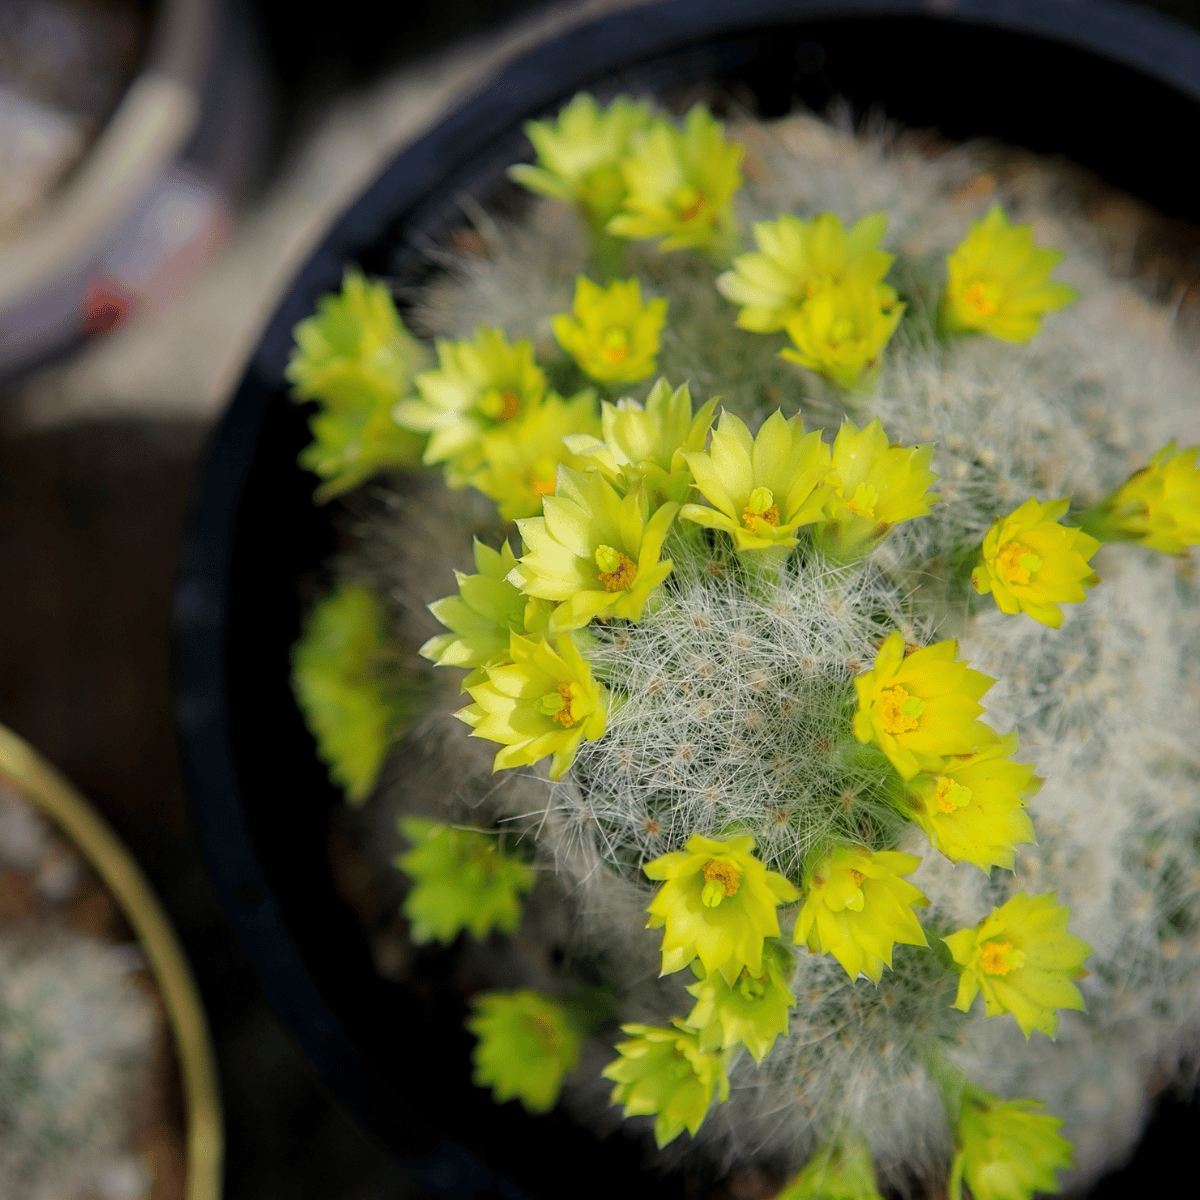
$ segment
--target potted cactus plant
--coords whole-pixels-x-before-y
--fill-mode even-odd
[[[6,911],[0,953],[0,1176],[6,1196],[129,1197],[176,1193],[190,1200],[218,1200],[222,1192],[223,1127],[215,1062],[205,1016],[190,969],[162,907],[131,856],[94,808],[26,742],[0,725],[0,856],[6,892],[14,879],[30,894],[17,911]],[[166,1022],[184,1110],[186,1160],[176,1177],[160,1146],[143,1166],[128,1150],[134,1131],[143,1142],[146,1105],[172,1107],[177,1097],[151,1093],[147,1075],[159,1022]],[[68,902],[80,891],[80,859],[94,873],[135,935],[139,958],[123,964],[117,947],[69,929]],[[131,969],[147,969],[155,1002],[127,976]],[[66,840],[73,853],[55,850],[51,829]]]
[[[228,890],[258,928],[313,961],[312,920],[371,970],[320,978],[325,1004],[360,1013],[373,1032],[358,1053],[410,1064],[432,1111],[466,1079],[497,1101],[499,1130],[534,1129],[509,1101],[608,1134],[621,1118],[694,1186],[743,1170],[792,1198],[914,1187],[980,1199],[1090,1186],[1131,1152],[1148,1099],[1188,1053],[1196,979],[1191,546],[1200,534],[1194,359],[1171,333],[1171,309],[1116,276],[1071,196],[1069,173],[978,145],[936,152],[801,113],[763,121],[733,104],[729,77],[697,96],[644,83],[558,94],[478,168],[473,227],[401,204],[397,227],[348,264],[341,250],[377,222],[389,179],[315,262],[264,347],[247,395],[313,401],[306,430],[276,407],[300,463],[317,477],[317,500],[345,496],[339,556],[327,521],[293,507],[314,485],[257,460],[245,490],[232,576],[254,579],[256,603],[281,602],[269,681],[233,667],[260,629],[230,602],[224,642],[240,690],[228,694],[239,783],[271,790],[244,818],[275,875]],[[303,744],[284,702],[284,655],[321,761],[354,807],[328,824],[330,785],[262,748]],[[327,848],[343,908],[320,896],[279,919],[270,892],[318,871]],[[304,584],[269,582],[254,537],[282,527]],[[198,576],[181,593],[183,620],[219,629]],[[436,1177],[447,1151],[399,1150]],[[337,1040],[318,1029],[314,1053],[332,1058]],[[515,1164],[495,1145],[482,1152],[501,1171]]]

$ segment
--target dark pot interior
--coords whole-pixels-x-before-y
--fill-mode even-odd
[[[641,1146],[620,1136],[599,1144],[560,1113],[535,1119],[471,1086],[463,1008],[444,1002],[451,955],[428,955],[429,988],[422,999],[377,975],[360,922],[334,889],[327,850],[331,811],[342,802],[322,769],[288,687],[288,657],[303,611],[324,580],[323,563],[336,548],[335,511],[312,506],[313,479],[294,465],[307,436],[306,411],[290,403],[282,375],[294,323],[312,313],[319,295],[337,288],[346,262],[411,285],[429,268],[419,246],[461,226],[460,196],[505,203],[504,166],[529,154],[520,124],[553,111],[579,89],[653,91],[669,97],[703,80],[767,117],[845,97],[860,115],[873,109],[915,128],[934,128],[950,139],[987,136],[1072,160],[1182,221],[1200,224],[1200,195],[1184,185],[1185,155],[1200,118],[1200,37],[1135,11],[1050,0],[959,3],[745,3],[735,6],[678,1],[606,20],[529,55],[423,141],[398,157],[341,221],[295,282],[264,337],[214,442],[194,502],[176,593],[175,642],[178,711],[197,824],[223,900],[277,1010],[342,1103],[401,1162],[415,1167],[425,1192],[457,1195],[653,1194],[657,1197],[705,1195],[712,1180],[646,1173]],[[1097,1188],[1098,1197],[1151,1188],[1180,1162],[1198,1111],[1164,1103],[1135,1163]]]

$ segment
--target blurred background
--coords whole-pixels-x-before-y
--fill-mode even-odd
[[[216,1043],[226,1115],[228,1200],[346,1200],[417,1195],[415,1183],[371,1146],[329,1098],[269,1009],[222,912],[192,832],[175,743],[169,675],[169,608],[176,549],[190,486],[203,447],[281,293],[334,218],[395,152],[519,50],[593,14],[632,7],[645,0],[418,0],[385,6],[354,0],[319,5],[280,0],[0,0],[0,560],[8,567],[0,601],[0,719],[43,752],[98,806],[137,857],[171,914],[195,969]],[[179,1196],[179,1168],[164,1157],[148,1166],[154,1200]],[[1148,7],[1200,28],[1200,0],[1141,0]]]

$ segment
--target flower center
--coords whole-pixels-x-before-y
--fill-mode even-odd
[[[623,361],[630,355],[629,335],[625,330],[617,328],[610,328],[605,330],[601,338],[601,355],[609,363],[614,365]]]
[[[918,728],[920,719],[926,705],[920,698],[913,696],[900,684],[881,691],[879,702],[879,715],[885,732],[894,735],[910,732]]]
[[[516,392],[510,389],[493,389],[483,394],[478,403],[479,410],[485,415],[495,420],[504,421],[516,416],[520,410],[521,404],[520,398]]]
[[[1043,564],[1043,560],[1024,545],[1016,541],[1011,541],[1003,546],[996,558],[996,565],[1003,573],[1007,583],[1028,586],[1032,575],[1038,571]]]
[[[558,1038],[553,1028],[547,1018],[540,1014],[529,1014],[524,1016],[524,1023],[537,1037],[545,1051],[552,1052],[558,1048]]]
[[[938,776],[935,787],[934,797],[939,809],[944,813],[951,813],[967,804],[971,798],[971,791],[963,785],[946,776]]]
[[[736,894],[740,887],[740,873],[733,864],[712,859],[704,864],[702,870],[705,883],[702,892],[702,900],[706,907],[714,908],[726,897]]]
[[[985,943],[980,949],[979,964],[985,972],[992,975],[1006,975],[1011,971],[1024,966],[1025,954],[1018,950],[1014,950],[1011,943],[992,941]]]
[[[875,518],[875,506],[878,501],[878,490],[865,484],[860,484],[851,499],[847,502],[847,506],[851,512],[859,516],[870,518]]]
[[[543,695],[538,702],[540,712],[565,727],[569,727],[578,722],[571,709],[574,697],[571,684],[564,682],[557,685],[556,691]]]
[[[557,461],[547,456],[538,459],[531,467],[528,483],[530,489],[535,495],[544,496],[553,494],[556,486]]]
[[[607,592],[626,590],[632,586],[637,574],[637,567],[628,556],[607,545],[601,545],[596,550],[594,558],[599,571],[598,578]]]
[[[686,222],[692,221],[700,212],[707,198],[701,193],[690,187],[685,185],[674,195],[674,204],[679,220]]]
[[[760,978],[751,976],[748,969],[744,968],[737,982],[738,991],[745,1000],[751,1001],[760,1000],[765,996],[769,981],[769,976],[765,975]]]
[[[999,307],[995,288],[987,286],[983,282],[977,281],[967,286],[963,293],[963,300],[965,304],[981,317],[991,316],[997,312]]]
[[[743,523],[748,529],[753,530],[757,518],[774,527],[778,526],[780,518],[778,505],[774,502],[772,490],[764,487],[754,488],[749,497],[747,505],[743,509]]]
[[[831,349],[836,349],[843,343],[853,339],[856,332],[855,324],[850,317],[843,315],[834,319],[829,329],[829,344]]]

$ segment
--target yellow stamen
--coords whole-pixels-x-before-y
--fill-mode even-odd
[[[698,215],[705,203],[706,197],[701,193],[694,192],[691,188],[685,187],[676,195],[676,202],[679,206],[678,211],[678,218],[682,221],[687,222],[692,220]]]
[[[951,813],[967,804],[971,798],[971,793],[968,788],[946,776],[938,776],[935,787],[934,797],[940,810],[944,813]]]
[[[879,700],[879,715],[885,732],[893,735],[911,732],[919,727],[919,719],[924,710],[924,702],[917,697],[911,696],[903,686],[895,685],[882,691]]]
[[[750,530],[754,529],[756,519],[760,519],[769,525],[777,528],[780,518],[778,505],[774,503],[772,490],[760,486],[752,491],[744,508],[742,517],[744,525]]]
[[[769,975],[758,977],[751,976],[748,970],[744,968],[738,980],[738,989],[743,998],[747,1000],[761,1000],[766,993],[769,980]]]
[[[708,907],[716,907],[723,898],[736,894],[740,887],[740,872],[733,864],[711,859],[701,868],[705,882],[702,892],[702,901]]]
[[[1003,573],[1007,582],[1011,584],[1024,585],[1029,584],[1031,575],[1040,569],[1043,560],[1027,547],[1016,541],[1011,541],[1004,546],[996,557],[996,565]]]
[[[572,702],[573,698],[570,683],[558,683],[557,691],[563,702],[563,706],[551,717],[554,721],[568,727],[575,723],[575,719],[572,713]]]
[[[865,877],[863,873],[852,868],[848,871],[851,877],[856,886],[860,886]]]
[[[537,495],[542,496],[551,495],[555,492],[556,482],[555,477],[543,478],[535,476],[531,476],[529,483],[530,489]]]
[[[558,684],[555,692],[548,693],[542,696],[538,703],[538,707],[542,714],[548,716],[554,721],[566,727],[574,725],[577,719],[572,712],[572,704],[574,697],[571,684],[564,682]]]
[[[998,310],[998,305],[993,297],[995,289],[989,289],[981,281],[976,281],[967,286],[963,293],[963,301],[980,316],[985,317],[995,314]]]
[[[874,519],[875,514],[874,507],[878,500],[878,491],[864,484],[860,484],[852,497],[847,503],[848,510],[857,515]]]
[[[633,584],[637,574],[636,564],[626,555],[607,545],[600,545],[595,552],[594,559],[599,570],[598,578],[607,592],[611,592],[629,589]]]
[[[980,965],[985,972],[989,974],[1002,976],[1024,965],[1025,956],[1022,952],[1013,950],[1011,943],[993,941],[985,943],[980,950]]]
[[[505,390],[501,392],[502,404],[499,415],[499,419],[506,420],[516,416],[520,409],[520,400],[516,393],[511,390]]]

